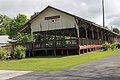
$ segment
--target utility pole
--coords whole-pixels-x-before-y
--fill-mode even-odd
[[[104,4],[104,0],[102,0],[102,6],[103,18],[103,27],[105,27],[105,13]]]

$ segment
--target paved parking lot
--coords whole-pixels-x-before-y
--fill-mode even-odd
[[[20,76],[11,76],[14,78],[7,79],[9,80],[120,80],[120,52],[116,54],[115,54],[111,56],[110,56],[100,59],[84,64],[80,65],[67,69],[59,71],[49,72],[38,72],[40,71],[32,72],[24,72],[24,71],[19,73],[19,72],[17,73],[21,75]],[[8,74],[2,75],[5,76],[7,78],[7,77],[11,72]],[[13,70],[13,75],[14,75],[14,71]],[[0,70],[0,74],[2,74],[1,72]],[[1,80],[1,75],[0,78]],[[15,74],[16,75],[16,71]],[[3,79],[5,79],[4,77]]]

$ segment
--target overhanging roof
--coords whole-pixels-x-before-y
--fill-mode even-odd
[[[10,40],[8,35],[2,35],[4,36],[0,36],[0,44],[8,44],[9,42],[7,41],[11,41]]]
[[[36,17],[38,17],[41,13],[44,12],[46,9],[51,8],[66,14],[68,14],[68,15],[75,17],[76,19],[83,21],[91,25],[93,25],[97,27],[106,30],[114,34],[120,36],[120,34],[116,33],[110,30],[110,29],[108,29],[102,26],[88,20],[84,19],[78,16],[69,13],[62,10],[53,7],[51,6],[46,7],[45,9],[40,12],[37,15],[31,18],[30,20],[24,25],[22,27],[17,30],[17,32],[28,32],[31,31],[31,29],[29,25],[31,24],[31,21],[33,21]],[[27,29],[25,30],[25,29]],[[26,30],[28,30],[26,31]]]

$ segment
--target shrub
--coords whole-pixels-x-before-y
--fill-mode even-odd
[[[110,43],[106,42],[101,46],[103,47],[103,51],[107,51],[110,47]]]
[[[114,50],[115,49],[117,44],[111,44],[111,49]]]
[[[117,43],[116,46],[116,48],[120,49],[120,43]]]
[[[17,59],[21,59],[25,58],[26,54],[25,53],[26,48],[22,46],[17,46],[14,51],[14,57]]]
[[[0,59],[2,60],[6,60],[6,57],[7,59],[10,55],[10,51],[9,53],[5,48],[1,48],[0,51]]]

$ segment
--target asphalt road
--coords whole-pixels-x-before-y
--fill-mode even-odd
[[[80,65],[67,69],[61,71],[49,72],[32,72],[24,75],[9,79],[10,80],[120,80],[120,52],[116,54],[115,54],[111,56],[110,56],[100,59],[84,64]]]

